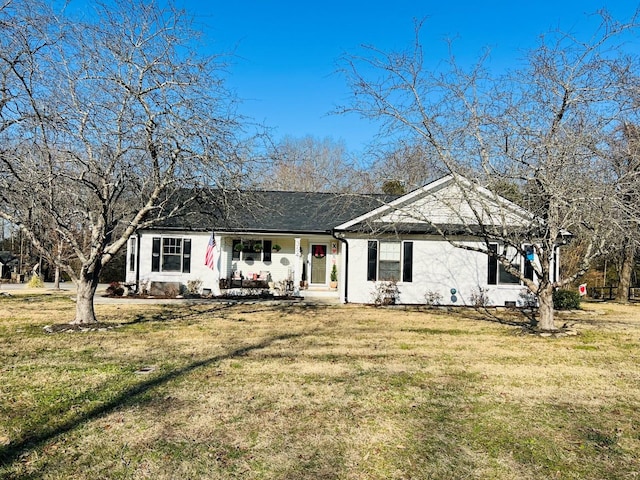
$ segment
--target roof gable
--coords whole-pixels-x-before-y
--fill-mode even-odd
[[[396,199],[378,208],[337,226],[336,230],[384,229],[394,225],[394,230],[431,231],[436,227],[442,227],[448,230],[477,230],[480,226],[499,225],[514,227],[527,227],[535,220],[531,213],[506,199],[460,176],[448,175]]]

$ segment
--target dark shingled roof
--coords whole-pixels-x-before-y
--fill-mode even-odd
[[[217,190],[202,196],[196,205],[182,216],[172,218],[158,224],[154,228],[189,230],[242,231],[300,233],[324,233],[345,222],[375,209],[396,198],[398,196],[378,195],[294,192],[273,191],[233,192],[223,193]]]
[[[0,261],[4,264],[6,264],[12,260],[16,258],[13,254],[12,252],[6,251],[0,251]]]

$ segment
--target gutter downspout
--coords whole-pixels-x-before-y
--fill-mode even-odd
[[[140,246],[141,242],[140,233],[137,232],[136,235],[136,289],[140,289]]]
[[[350,303],[348,301],[348,283],[349,261],[349,245],[346,239],[338,237],[336,234],[335,229],[332,229],[331,236],[335,239],[341,242],[344,246],[345,257],[344,258],[344,304]]]

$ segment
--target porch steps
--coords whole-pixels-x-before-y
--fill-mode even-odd
[[[315,289],[312,288],[304,290],[300,290],[300,293],[304,300],[305,301],[317,303],[336,304],[340,304],[339,292],[334,290],[324,289]]]

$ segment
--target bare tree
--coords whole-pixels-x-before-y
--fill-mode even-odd
[[[370,183],[375,185],[375,191],[385,191],[382,187],[386,184],[398,183],[402,185],[405,191],[411,191],[448,173],[434,158],[429,150],[429,146],[418,143],[409,143],[404,140],[394,144],[391,149],[387,148],[380,153],[367,172],[370,178]]]
[[[419,37],[422,24],[417,25],[414,45],[409,51],[389,53],[367,46],[364,54],[343,57],[343,71],[354,94],[352,103],[341,110],[383,120],[382,136],[413,138],[415,143],[427,145],[432,158],[458,179],[459,195],[466,205],[454,205],[466,214],[459,214],[457,231],[475,235],[483,240],[483,245],[471,247],[444,229],[439,232],[455,245],[496,257],[505,270],[517,277],[538,299],[539,329],[550,330],[555,328],[552,296],[554,289],[565,286],[585,272],[592,260],[600,254],[611,224],[615,184],[611,179],[607,163],[606,138],[628,112],[629,100],[622,88],[625,77],[638,72],[637,60],[623,52],[622,35],[637,26],[635,17],[623,24],[614,21],[601,11],[601,28],[586,42],[560,32],[552,32],[542,37],[539,46],[530,52],[522,68],[501,76],[493,75],[484,68],[484,57],[470,68],[462,68],[452,56],[439,67],[427,64]],[[583,245],[581,261],[574,272],[566,272],[565,278],[556,278],[553,273],[555,253],[571,232]],[[512,184],[524,193],[523,206],[533,214],[527,223],[514,222],[509,205],[494,210],[502,186]],[[513,252],[526,257],[529,247],[535,250],[535,282],[513,264]],[[491,247],[497,242],[502,246],[497,250]],[[429,223],[429,217],[418,220]]]
[[[617,301],[626,303],[629,299],[629,292],[640,240],[640,217],[638,213],[640,206],[640,130],[636,124],[625,123],[613,134],[611,164],[613,177],[616,184],[616,205],[614,215],[617,234],[612,240],[612,246],[611,250],[617,253],[619,268],[619,282],[616,297]]]
[[[0,53],[0,217],[18,226],[49,261],[66,271],[77,284],[76,324],[96,322],[93,300],[101,271],[135,231],[178,213],[197,196],[198,186],[233,183],[246,168],[237,153],[236,135],[239,125],[233,113],[233,99],[224,88],[222,57],[205,58],[197,54],[198,35],[185,12],[163,3],[129,0],[93,4],[96,14],[90,22],[51,11],[46,4],[28,0],[13,0],[0,9],[0,24],[3,30]]]
[[[311,136],[300,138],[286,137],[271,149],[269,166],[266,171],[262,173],[258,186],[264,189],[282,191],[325,192],[349,192],[362,191],[364,187],[359,169],[349,155],[344,142],[337,142],[329,138],[319,139]]]

